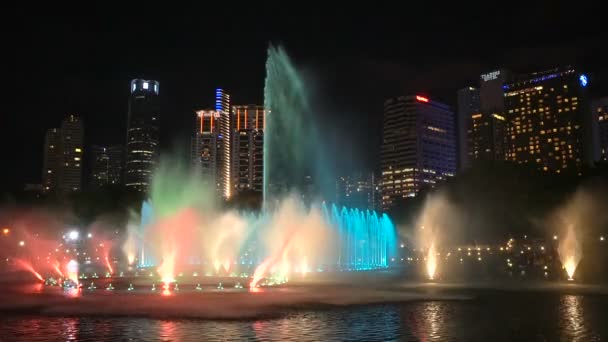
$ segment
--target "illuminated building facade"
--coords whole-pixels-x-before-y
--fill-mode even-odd
[[[597,149],[599,154],[599,160],[604,161],[608,161],[608,97],[604,97],[597,100],[593,102],[592,107],[593,114],[593,118],[596,122],[596,125],[598,133],[598,143],[599,145]]]
[[[358,174],[351,176],[343,176],[338,178],[336,182],[336,194],[335,203],[340,206],[345,206],[349,208],[356,208],[366,210],[377,210],[377,202],[378,200],[376,188],[377,188],[376,180],[373,173],[367,174],[369,175]]]
[[[54,193],[63,194],[82,190],[82,169],[84,130],[83,124],[79,117],[74,115],[70,115],[62,121],[61,128],[54,128],[47,130],[45,140],[42,181],[43,179],[42,190],[45,193]]]
[[[383,137],[380,156],[381,178],[382,208],[386,210],[393,206],[400,198],[413,197],[424,187],[433,187],[437,182],[454,175],[456,168],[456,151],[455,122],[453,113],[448,106],[423,96],[401,96],[387,100],[384,104]]]
[[[91,146],[92,162],[90,182],[91,189],[98,189],[103,187],[108,184],[109,174],[109,157],[107,153],[107,149],[105,147],[97,146]]]
[[[159,127],[160,113],[159,90],[159,82],[153,80],[133,79],[131,84],[128,113],[128,125],[125,164],[125,186],[139,192],[147,192],[149,188],[152,175],[158,162],[159,154]]]
[[[233,148],[232,156],[233,170],[233,181],[237,192],[245,190],[251,190],[262,193],[263,189],[263,155],[265,112],[263,106],[255,105],[247,105],[245,106],[235,106],[232,108],[233,118],[235,125],[232,144]]]
[[[467,133],[468,159],[470,161],[483,160],[487,161],[500,160],[505,160],[507,144],[506,137],[506,120],[502,113],[479,113],[472,114]]]
[[[119,145],[116,145],[107,147],[99,146],[92,146],[91,149],[92,157],[91,155],[92,164],[91,169],[90,184],[92,189],[98,189],[104,186],[121,184],[122,167],[123,159],[123,147]]]
[[[220,177],[222,169],[221,170],[219,140],[220,131],[219,123],[221,115],[220,111],[210,110],[200,110],[196,112],[196,131],[193,139],[192,154],[192,159],[195,169],[201,172],[202,179],[205,183],[210,184],[214,187],[220,196],[222,193],[222,181]]]
[[[220,166],[220,173],[217,177],[221,184],[221,194],[224,199],[229,199],[232,195],[233,190],[232,177],[231,152],[231,136],[233,124],[232,122],[230,106],[230,95],[220,88],[217,88],[215,94],[215,110],[220,113],[219,122],[219,129],[217,139],[217,143],[219,151],[218,162]]]
[[[63,155],[61,141],[61,130],[57,128],[53,128],[46,131],[44,149],[44,154],[42,178],[43,193],[51,193],[56,191],[59,182],[62,167]]]
[[[470,120],[472,115],[480,112],[480,96],[479,89],[475,87],[466,87],[457,91],[457,113],[458,117],[457,121],[458,127],[458,168],[461,170],[465,169],[470,166],[468,140],[468,131],[471,125]]]
[[[63,193],[78,191],[82,190],[82,173],[84,133],[83,123],[79,117],[74,115],[70,115],[62,121],[61,128],[63,160],[61,175],[61,180],[59,183],[59,190]]]
[[[508,140],[507,159],[520,164],[531,164],[546,172],[580,174],[584,164],[592,159],[592,148],[591,115],[589,109],[585,104],[587,80],[586,76],[576,72],[572,67],[529,74],[512,83],[504,85],[507,123],[507,132]]]

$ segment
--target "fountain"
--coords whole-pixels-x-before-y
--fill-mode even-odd
[[[559,257],[563,267],[566,271],[569,281],[572,281],[577,267],[582,258],[582,247],[580,242],[577,238],[573,224],[569,224],[567,229],[565,237],[561,239],[558,248]]]
[[[177,275],[189,266],[195,266],[208,275],[219,276],[245,274],[253,277],[250,287],[255,287],[262,278],[273,277],[279,284],[294,274],[304,275],[311,272],[360,271],[388,268],[390,258],[396,254],[396,230],[389,217],[372,211],[341,207],[314,198],[323,198],[324,193],[335,189],[334,178],[322,154],[323,149],[311,115],[306,86],[283,49],[270,46],[268,51],[265,104],[268,109],[264,139],[264,203],[262,212],[240,212],[219,210],[216,201],[216,189],[201,180],[200,174],[190,172],[189,167],[171,160],[163,160],[153,175],[150,198],[142,203],[139,223],[131,222],[128,226],[128,237],[123,249],[130,263],[136,259],[140,268],[154,268],[165,285],[174,282]],[[314,181],[311,187],[309,175]]]

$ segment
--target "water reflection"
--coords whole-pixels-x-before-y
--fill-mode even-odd
[[[417,340],[424,341],[437,341],[446,339],[446,325],[449,313],[447,304],[444,302],[423,302],[409,309],[413,310],[406,313],[406,321],[411,329],[411,333]]]
[[[560,322],[562,326],[562,333],[567,340],[572,341],[588,341],[586,333],[582,300],[583,302],[583,296],[565,295],[560,298]]]
[[[68,341],[78,341],[79,329],[79,319],[77,318],[66,318],[62,320],[62,324],[61,328],[63,340]]]

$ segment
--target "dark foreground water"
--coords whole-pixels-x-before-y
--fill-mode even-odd
[[[124,317],[53,317],[21,315],[0,315],[0,341],[242,341],[409,341],[595,341],[608,340],[608,295],[570,295],[551,292],[514,292],[480,291],[472,294],[474,299],[458,301],[419,301],[393,304],[360,305],[347,307],[292,310],[280,318],[242,321],[216,321],[185,319],[166,320]]]

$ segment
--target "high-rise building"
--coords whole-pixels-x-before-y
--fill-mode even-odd
[[[61,140],[62,138],[60,129],[56,128],[46,130],[44,149],[44,154],[42,178],[43,193],[51,193],[57,191],[58,184],[61,179],[61,174],[63,162],[63,153]]]
[[[580,174],[585,163],[593,160],[592,142],[593,136],[591,115],[586,99],[587,76],[576,72],[572,66],[530,74],[504,86],[505,92],[508,144],[507,159],[522,164],[531,164],[540,169],[548,172]]]
[[[382,178],[381,182],[382,200],[382,208],[386,210],[395,204],[399,199],[414,196],[426,186],[432,187],[437,182],[453,175],[456,169],[456,144],[454,114],[447,105],[420,95],[391,98],[384,103],[383,139],[381,146],[380,161]]]
[[[219,137],[219,123],[221,115],[220,111],[210,110],[200,110],[196,112],[196,131],[193,139],[192,154],[192,158],[193,164],[196,170],[200,171],[203,181],[214,188],[220,196],[223,192],[221,174],[221,165]]]
[[[137,191],[144,192],[148,191],[152,174],[154,172],[159,156],[159,127],[160,113],[159,90],[159,82],[152,80],[135,79],[131,81],[131,93],[129,98],[128,117],[128,125],[126,149],[125,174],[125,185]]]
[[[70,115],[62,121],[61,127],[63,162],[63,169],[61,173],[61,180],[59,184],[59,188],[61,192],[65,192],[80,191],[82,187],[82,173],[84,133],[84,129],[83,124],[79,117],[74,115]]]
[[[82,187],[82,166],[84,135],[84,128],[82,122],[78,116],[70,115],[62,121],[61,128],[54,128],[47,130],[45,140],[42,181],[43,179],[43,193],[53,193],[64,194],[69,192],[80,191]]]
[[[462,89],[458,90],[457,96],[457,104],[458,110],[457,114],[458,136],[458,169],[462,170],[470,166],[468,139],[468,131],[471,125],[471,116],[480,112],[480,93],[478,88],[472,87],[467,87]]]
[[[599,160],[604,161],[608,161],[608,97],[604,97],[593,101],[592,105],[593,119],[595,120],[598,134],[598,139],[595,143],[599,146],[596,148]]]
[[[106,147],[96,146],[91,146],[91,161],[92,161],[90,182],[92,189],[98,189],[107,185],[109,181],[109,158]]]
[[[469,123],[469,128],[467,132],[468,159],[469,163],[477,160],[492,161],[505,159],[507,143],[506,138],[506,120],[502,113],[484,113],[481,112],[472,114]]]
[[[108,184],[115,185],[123,184],[122,179],[123,174],[124,156],[124,145],[113,145],[106,148],[106,153],[109,157],[108,172]]]
[[[230,103],[230,95],[222,89],[218,88],[215,93],[215,110],[220,113],[219,122],[218,147],[220,151],[219,160],[220,167],[221,169],[219,177],[221,184],[221,191],[223,199],[228,199],[232,196],[233,186],[232,182],[231,147],[231,135],[234,124],[231,116]]]
[[[503,69],[499,69],[480,75],[479,102],[480,106],[478,110],[482,113],[487,114],[495,113],[501,115],[504,113],[505,104],[504,99],[504,90],[503,86],[510,80],[510,72]]]
[[[371,173],[367,175],[357,174],[350,176],[343,176],[338,178],[336,184],[336,197],[335,201],[337,205],[366,210],[376,210],[376,190],[374,174]]]
[[[232,146],[233,180],[236,191],[251,190],[262,193],[263,189],[263,155],[264,133],[265,111],[263,106],[255,105],[248,105],[244,106],[233,106],[232,110],[235,127],[233,135]]]
[[[89,178],[90,183],[92,189],[98,189],[107,185],[117,185],[121,183],[123,147],[119,145],[109,146],[111,147],[93,146],[91,148],[91,159],[92,163],[91,168],[91,175]]]

